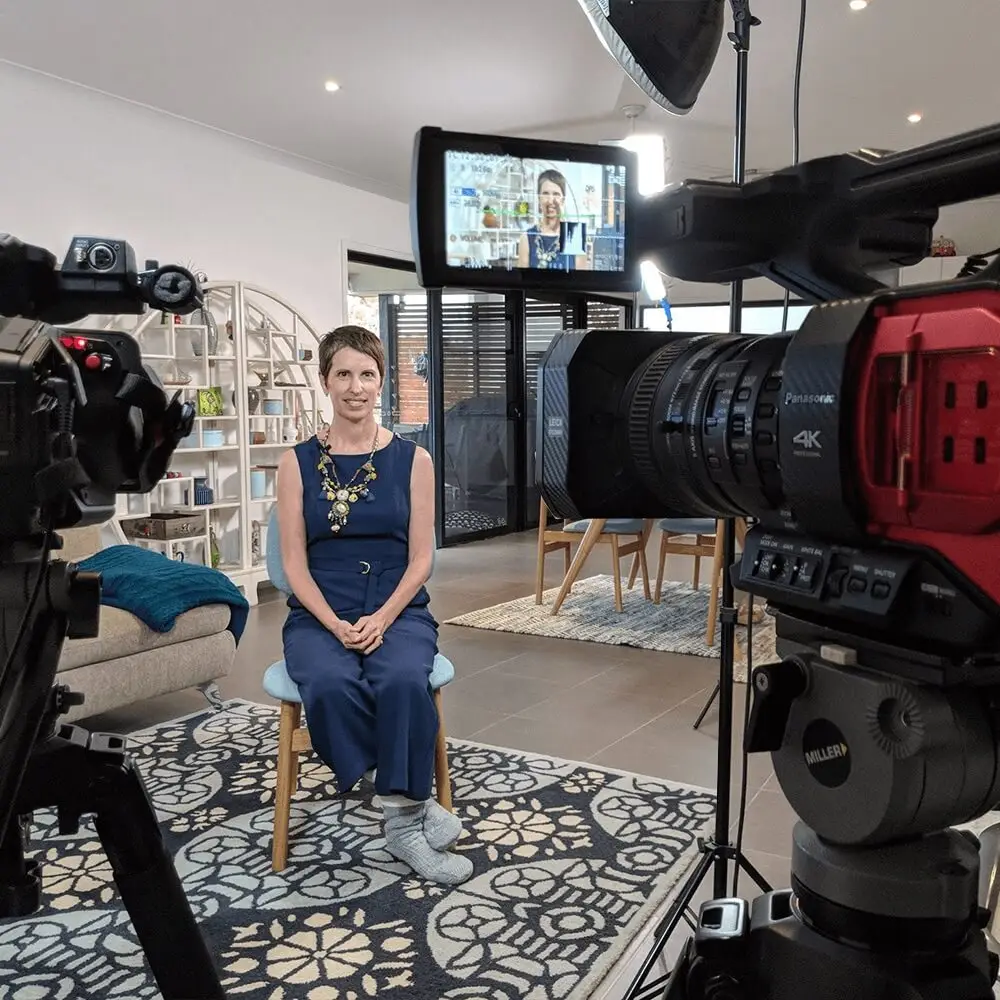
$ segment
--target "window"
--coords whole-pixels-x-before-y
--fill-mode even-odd
[[[672,331],[683,333],[729,333],[729,305],[698,305],[694,306],[678,306],[672,308]],[[742,320],[743,332],[749,334],[769,334],[781,331],[783,306],[771,304],[744,304]],[[644,306],[642,312],[642,325],[645,329],[667,330],[666,315],[660,306]],[[809,305],[794,304],[789,307],[788,331],[798,330],[811,308]]]
[[[598,329],[626,329],[628,311],[626,306],[607,302],[588,300],[587,305],[587,327]]]

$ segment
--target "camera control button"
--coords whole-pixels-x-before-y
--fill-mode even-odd
[[[777,376],[772,376],[765,379],[763,386],[764,391],[772,392],[780,390],[782,383],[781,377]]]
[[[761,418],[769,418],[774,416],[775,408],[773,404],[766,403],[768,404],[760,404],[757,409],[757,415]]]
[[[863,593],[867,590],[868,582],[864,576],[852,575],[848,581],[848,590],[853,593]]]
[[[751,395],[751,388],[744,387],[738,391],[736,396],[736,400],[740,402],[744,402],[750,399]]]
[[[827,593],[833,597],[840,597],[843,593],[845,581],[847,577],[847,569],[843,568],[832,569],[827,578],[826,585]]]
[[[871,591],[872,597],[880,600],[888,597],[890,593],[890,585],[883,581],[877,581],[872,584]]]
[[[748,463],[748,455],[744,452],[735,452],[732,457],[733,464],[736,466],[746,466]]]
[[[772,432],[768,431],[758,431],[755,436],[755,439],[758,444],[765,445],[770,445],[774,443],[774,436]]]
[[[810,559],[802,559],[797,562],[797,573],[795,579],[795,586],[802,589],[812,589],[816,567],[815,561]]]

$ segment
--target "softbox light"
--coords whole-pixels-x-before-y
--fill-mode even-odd
[[[683,115],[691,110],[713,66],[724,31],[725,0],[578,0],[604,45],[627,74],[651,99],[668,112]]]

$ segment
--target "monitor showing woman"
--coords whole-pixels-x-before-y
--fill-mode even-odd
[[[546,169],[539,174],[537,182],[537,222],[520,236],[516,267],[521,268],[534,268],[556,270],[583,270],[592,267],[587,251],[585,222],[564,222],[567,182],[565,176],[555,169]]]

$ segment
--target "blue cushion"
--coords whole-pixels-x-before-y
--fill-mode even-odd
[[[277,700],[297,703],[301,701],[297,686],[288,675],[284,660],[279,660],[266,669],[263,680],[263,686],[266,693]]]
[[[643,531],[644,523],[642,519],[620,518],[607,519],[601,534],[639,534]],[[567,532],[584,533],[590,525],[590,520],[586,519],[567,523],[562,530]]]
[[[664,518],[659,523],[660,530],[674,534],[695,535],[715,535],[717,528],[715,519],[701,518]]]
[[[302,702],[297,686],[288,675],[284,660],[280,660],[268,667],[263,678],[263,686],[266,693],[277,700],[297,703]],[[435,657],[429,680],[431,689],[436,691],[452,682],[455,676],[455,668],[449,659],[439,652]]]

